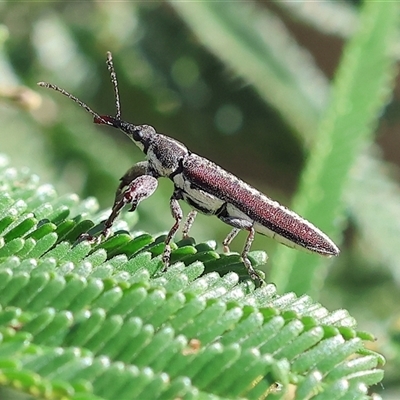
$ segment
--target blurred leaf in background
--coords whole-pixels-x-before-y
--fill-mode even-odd
[[[378,346],[388,342],[388,365],[385,386],[389,398],[398,398],[400,356],[398,347],[400,230],[400,193],[398,185],[398,165],[400,161],[399,108],[395,77],[395,63],[398,57],[399,4],[367,1],[363,4],[348,2],[172,2],[117,2],[0,3],[0,151],[8,155],[15,166],[28,166],[62,193],[77,192],[83,196],[95,196],[102,207],[110,207],[118,180],[130,165],[143,159],[143,154],[119,132],[92,125],[90,116],[66,99],[36,87],[38,80],[53,82],[79,97],[99,113],[113,114],[114,98],[104,61],[106,50],[112,51],[120,85],[123,118],[134,123],[146,123],[186,144],[191,150],[212,160],[285,205],[290,205],[294,195],[293,208],[338,240],[342,251],[339,258],[329,261],[293,251],[264,238],[257,238],[252,249],[266,249],[270,256],[266,271],[281,293],[290,290],[319,297],[329,309],[345,307],[367,328],[379,336]],[[137,228],[153,233],[169,229],[171,222],[168,201],[172,188],[171,182],[161,180],[158,192],[140,207]],[[200,216],[191,232],[197,240],[217,239],[220,243],[230,228],[216,220]],[[240,234],[231,248],[240,251],[245,236]]]

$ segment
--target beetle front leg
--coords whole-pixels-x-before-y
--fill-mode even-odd
[[[105,226],[102,232],[102,236],[108,237],[112,226],[122,209],[127,204],[131,204],[131,207],[129,211],[133,211],[138,207],[139,202],[153,194],[156,189],[158,184],[157,179],[147,174],[148,164],[147,160],[136,164],[127,171],[120,180],[120,183],[116,191],[115,197],[110,216],[105,222]]]
[[[132,182],[139,176],[147,175],[148,163],[147,161],[143,161],[135,164],[120,178],[120,183],[116,191],[115,196],[113,208],[121,199],[121,196],[129,185]]]
[[[183,213],[178,201],[182,197],[178,191],[175,191],[172,196],[170,200],[170,207],[172,216],[175,220],[174,224],[170,230],[165,240],[165,248],[162,256],[162,260],[164,264],[164,271],[167,269],[170,263],[171,249],[170,244],[175,235],[178,230],[181,223],[183,217]]]
[[[102,232],[103,237],[107,237],[115,220],[120,213],[123,207],[127,204],[131,204],[130,212],[135,211],[139,203],[153,194],[158,185],[157,179],[149,175],[142,175],[133,179],[123,191],[119,189],[117,191],[116,198],[109,217],[104,224],[105,226]]]

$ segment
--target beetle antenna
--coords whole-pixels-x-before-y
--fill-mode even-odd
[[[112,123],[106,120],[94,111],[85,103],[76,97],[65,90],[54,84],[53,84],[46,82],[37,82],[38,86],[39,86],[55,90],[55,91],[59,92],[75,102],[80,106],[83,108],[95,118],[95,120],[98,120],[107,125],[109,125],[113,126]]]
[[[119,121],[120,119],[121,121],[121,110],[119,92],[117,78],[112,59],[112,54],[109,50],[107,53],[107,61],[106,61],[108,69],[110,73],[111,81],[113,85],[115,96],[115,100],[116,112],[115,119]]]

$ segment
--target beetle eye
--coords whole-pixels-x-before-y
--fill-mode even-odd
[[[139,126],[134,126],[130,133],[131,133],[134,140],[137,141],[141,140],[143,137],[142,128]]]

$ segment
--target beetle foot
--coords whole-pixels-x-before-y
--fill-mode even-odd
[[[83,233],[78,237],[77,242],[79,243],[85,241],[89,242],[91,244],[95,244],[97,241],[98,239],[99,238],[95,236],[88,233]]]
[[[111,229],[109,228],[104,228],[100,233],[95,235],[88,233],[83,233],[78,237],[77,242],[87,241],[91,244],[98,244],[105,240],[109,237],[111,233]]]
[[[255,283],[257,287],[261,287],[265,282],[256,271],[253,267],[250,261],[247,257],[244,257],[242,256],[243,261],[246,268],[250,277]]]

